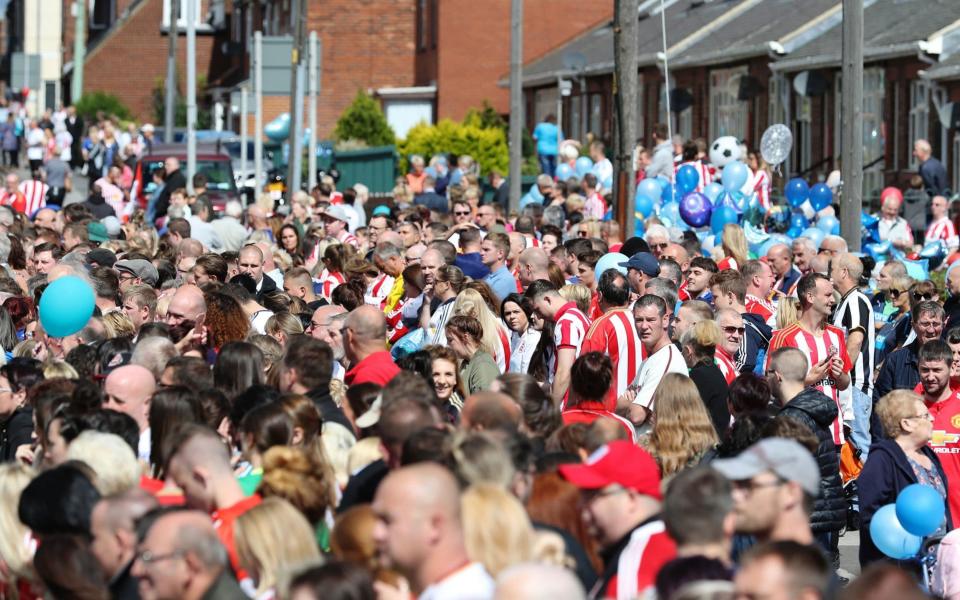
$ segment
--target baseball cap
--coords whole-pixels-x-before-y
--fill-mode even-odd
[[[652,456],[646,451],[629,441],[617,440],[599,448],[582,464],[560,465],[559,470],[560,475],[577,487],[583,489],[598,489],[613,484],[618,484],[626,488],[657,499],[661,499],[660,478],[660,470]]]
[[[356,418],[355,423],[358,429],[365,429],[376,425],[379,421],[382,404],[382,396],[378,395],[377,397],[371,405],[363,414]]]
[[[752,445],[735,457],[727,459],[716,459],[710,465],[731,481],[747,480],[765,471],[772,472],[784,481],[795,482],[805,491],[815,497],[819,494],[821,475],[816,461],[809,451],[796,441],[783,438],[766,438]]]
[[[115,254],[110,250],[103,248],[96,248],[89,251],[86,255],[85,260],[88,265],[96,265],[109,267],[113,267],[115,264],[117,259]]]
[[[122,228],[120,221],[116,216],[110,215],[100,220],[106,229],[108,235],[112,238],[116,238],[120,235]]]
[[[618,266],[638,270],[651,277],[655,277],[659,276],[660,270],[659,262],[650,252],[639,252],[631,256],[628,261],[618,263]]]
[[[390,207],[386,205],[379,205],[374,208],[372,212],[372,216],[390,216],[391,212]]]
[[[88,235],[90,240],[96,242],[105,242],[109,240],[108,232],[106,226],[102,223],[98,221],[91,221],[88,225]]]
[[[344,208],[339,205],[329,205],[324,211],[323,216],[328,217],[332,219],[349,223],[349,218]]]
[[[155,286],[159,278],[158,272],[154,265],[148,261],[143,259],[133,259],[131,260],[120,260],[115,263],[114,267],[115,271],[128,273],[140,279],[146,284],[151,286]]]

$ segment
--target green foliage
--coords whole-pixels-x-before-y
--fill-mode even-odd
[[[496,127],[481,127],[481,122],[474,114],[461,124],[445,118],[435,125],[419,124],[409,131],[406,139],[399,144],[400,162],[400,172],[406,172],[410,156],[417,154],[422,156],[427,160],[435,154],[469,155],[478,163],[482,176],[494,169],[504,174],[508,173],[509,165],[509,152],[506,134],[503,129]]]
[[[165,79],[159,77],[155,79],[154,86],[151,92],[151,106],[156,125],[161,126],[165,123],[166,107],[166,94]],[[185,97],[180,93],[179,83],[175,96],[174,127],[186,127],[187,106]],[[196,129],[208,129],[212,128],[212,114],[208,107],[198,104]],[[198,76],[197,87],[198,98],[202,95],[201,90],[205,89],[206,81],[205,76]]]
[[[388,123],[378,103],[371,97],[363,91],[358,92],[352,103],[340,116],[335,127],[334,136],[337,141],[356,140],[364,142],[370,146],[394,145],[395,141],[395,135]]]
[[[103,92],[98,91],[84,94],[75,104],[77,112],[81,116],[88,122],[96,121],[97,113],[101,112],[105,114],[114,116],[121,120],[128,120],[132,118],[131,112],[121,101],[117,96]]]
[[[484,100],[480,109],[470,109],[467,114],[464,120],[464,124],[470,124],[477,125],[483,128],[498,128],[502,130],[509,141],[509,122],[492,107],[487,100]],[[526,158],[529,157],[535,157],[535,143],[529,131],[525,127],[522,131],[522,156]],[[533,174],[539,173],[539,166],[535,159],[533,162],[537,169]]]

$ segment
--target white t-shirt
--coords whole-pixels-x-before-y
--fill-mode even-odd
[[[663,376],[669,373],[676,373],[688,375],[689,370],[680,350],[671,343],[662,348],[641,362],[638,374],[632,386],[639,388],[633,403],[640,405],[652,411],[653,407],[653,396]]]
[[[417,600],[487,600],[493,598],[495,587],[494,582],[481,563],[474,562],[456,571],[440,581],[426,588],[419,596]]]
[[[27,152],[27,156],[29,160],[42,160],[44,156],[45,133],[39,128],[35,128],[30,130],[27,136],[27,141],[28,145]]]

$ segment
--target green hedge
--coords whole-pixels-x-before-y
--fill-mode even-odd
[[[369,146],[386,146],[395,144],[395,135],[384,115],[378,102],[361,90],[357,94],[352,103],[341,115],[336,124],[334,132],[335,139],[339,142],[350,140],[360,141]]]
[[[427,162],[434,154],[470,155],[477,163],[482,176],[494,169],[505,175],[509,171],[509,150],[506,136],[503,130],[497,127],[484,127],[479,124],[479,119],[469,118],[462,124],[444,118],[435,125],[420,124],[411,129],[398,147],[400,155],[400,172],[407,172],[409,159],[414,154],[422,155]]]
[[[95,122],[97,119],[97,113],[101,112],[107,115],[114,116],[121,120],[130,120],[132,115],[128,107],[126,107],[118,97],[106,92],[90,92],[83,95],[75,102],[76,112],[88,122]]]

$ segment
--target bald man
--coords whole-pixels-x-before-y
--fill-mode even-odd
[[[776,280],[774,286],[774,291],[779,295],[786,295],[791,296],[796,294],[796,286],[801,276],[801,272],[794,264],[794,257],[793,250],[788,246],[784,244],[775,244],[768,249],[767,258],[767,262],[772,267]]]
[[[484,431],[497,430],[516,431],[519,427],[522,420],[522,412],[516,401],[506,394],[486,391],[473,394],[466,399],[461,413],[460,428],[464,430]]]
[[[90,519],[91,538],[90,547],[109,583],[111,596],[117,598],[136,598],[138,582],[130,573],[137,546],[136,522],[148,512],[159,506],[156,497],[138,488],[122,494],[103,498],[94,506]]]
[[[343,330],[343,340],[345,356],[353,367],[345,373],[344,380],[347,386],[371,382],[384,387],[399,371],[390,354],[386,349],[386,335],[387,327],[385,315],[378,308],[365,304],[351,312],[344,323]]]
[[[227,552],[220,542],[209,516],[197,511],[174,511],[162,514],[152,522],[137,550],[137,554],[131,570],[132,575],[138,578],[140,598],[156,600],[199,600],[203,598],[241,600],[247,597],[227,569]]]
[[[429,248],[422,254],[420,262],[422,275],[427,286],[432,286],[434,282],[437,271],[446,264],[442,254],[437,250],[433,248]]]
[[[932,156],[932,149],[930,143],[924,139],[917,139],[914,144],[913,155],[919,163],[918,172],[923,180],[925,189],[931,196],[943,194],[948,186],[947,172],[943,164],[936,158]]]
[[[63,221],[60,217],[60,213],[50,208],[41,208],[36,214],[34,218],[34,226],[50,229],[58,233],[62,233],[63,227]]]
[[[263,296],[270,292],[276,291],[277,287],[272,278],[264,276],[264,266],[265,262],[264,253],[257,245],[247,245],[240,250],[238,263],[240,273],[245,273],[250,275],[256,283],[256,291],[257,301],[262,303]]]
[[[171,328],[179,331],[178,335],[183,335],[177,342],[178,349],[182,351],[194,341],[198,336],[202,336],[202,327],[196,327],[198,323],[202,324],[206,311],[205,299],[202,292],[197,286],[187,284],[177,289],[168,306],[166,314],[165,321]]]
[[[493,581],[482,564],[470,560],[466,552],[460,505],[460,494],[456,479],[448,470],[438,464],[422,463],[392,471],[378,488],[372,507],[377,519],[372,533],[378,552],[388,567],[396,570],[408,581],[414,596],[434,598],[452,598],[475,600],[492,598],[494,590]],[[385,594],[384,584],[377,583],[380,592]]]
[[[580,582],[569,569],[554,565],[539,563],[524,563],[510,567],[499,574],[496,584],[494,600],[555,600],[559,599],[570,600],[583,600],[587,597]]]
[[[525,287],[534,281],[540,279],[549,280],[549,270],[550,258],[546,251],[539,247],[528,248],[520,253],[518,261],[519,272],[518,274],[521,284]]]
[[[103,408],[114,410],[128,415],[136,421],[140,431],[140,436],[138,446],[138,458],[149,463],[151,451],[151,439],[148,418],[150,402],[156,388],[156,383],[153,375],[149,369],[139,365],[126,365],[115,369],[107,377],[104,384],[104,399]]]
[[[260,495],[246,496],[234,474],[229,450],[218,433],[203,425],[191,425],[174,433],[169,440],[170,455],[167,459],[167,475],[183,491],[187,506],[208,513],[217,525],[217,534],[229,553],[232,565],[239,573],[241,569],[234,541],[234,524],[238,517],[261,501]]]

